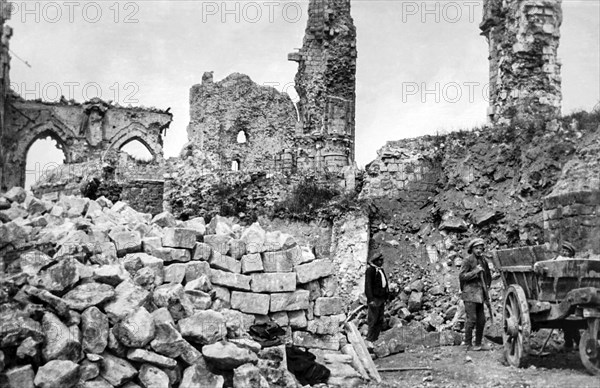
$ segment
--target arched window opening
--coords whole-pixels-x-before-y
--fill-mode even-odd
[[[32,143],[27,152],[26,159],[25,184],[25,189],[31,190],[31,187],[43,179],[49,179],[55,169],[59,168],[65,163],[66,155],[62,149],[62,145],[49,136],[39,138]]]
[[[241,130],[238,132],[237,139],[237,143],[242,144],[247,142],[247,135],[245,131]]]
[[[231,164],[231,170],[234,171],[239,171],[240,169],[240,162],[236,160],[233,160]]]
[[[137,139],[133,139],[122,146],[120,150],[126,153],[135,159],[142,161],[150,161],[153,159],[153,155],[145,145]]]

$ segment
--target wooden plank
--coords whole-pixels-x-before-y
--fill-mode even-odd
[[[503,271],[512,272],[533,272],[533,267],[528,265],[515,265],[511,266],[506,266],[502,268]]]
[[[348,340],[349,340],[368,373],[377,383],[381,383],[382,379],[369,353],[365,343],[358,330],[355,325],[351,322],[346,322],[345,327]]]
[[[380,372],[389,372],[404,371],[423,370],[432,370],[432,368],[430,367],[392,367],[388,368],[381,368],[377,370]]]
[[[354,348],[351,344],[347,344],[342,347],[342,353],[352,356],[352,360],[351,364],[365,380],[369,380],[370,378],[363,364],[360,360]]]

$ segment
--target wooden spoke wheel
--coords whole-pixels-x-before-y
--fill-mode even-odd
[[[518,367],[523,365],[529,351],[529,341],[531,330],[531,325],[527,300],[523,289],[518,285],[511,285],[505,292],[503,307],[503,338],[505,358],[510,365]]]
[[[590,318],[588,321],[588,329],[584,331],[579,343],[579,350],[581,361],[588,371],[592,374],[600,376],[600,318]]]

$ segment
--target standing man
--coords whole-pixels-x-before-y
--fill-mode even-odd
[[[568,351],[577,350],[580,340],[580,333],[578,328],[569,326],[565,326],[567,327],[563,327],[564,337],[564,343],[563,350]],[[576,252],[575,248],[570,242],[564,241],[561,246],[559,257],[574,258]]]
[[[483,287],[489,287],[491,283],[491,273],[487,262],[483,255],[484,249],[484,240],[480,238],[475,238],[467,245],[467,252],[469,255],[463,262],[460,272],[459,277],[461,293],[461,297],[464,302],[466,315],[465,334],[464,344],[467,346],[467,350],[491,350],[488,346],[482,343],[485,322],[484,303],[484,291]],[[472,344],[472,332],[475,327],[475,343],[473,348]],[[482,284],[482,278],[486,283]]]
[[[372,347],[372,343],[378,339],[383,323],[385,302],[388,296],[388,280],[382,267],[384,259],[381,253],[377,253],[368,264],[365,277],[365,292],[368,304],[368,315],[367,319],[368,329],[368,333],[366,338],[368,347]]]

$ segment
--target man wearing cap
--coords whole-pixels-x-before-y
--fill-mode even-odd
[[[382,267],[384,259],[381,253],[378,253],[369,261],[365,276],[365,292],[368,304],[368,314],[367,318],[368,332],[366,339],[369,343],[377,340],[383,324],[385,302],[388,296],[389,289],[387,277]]]
[[[566,241],[564,241],[561,246],[561,248],[559,256],[571,258],[575,256],[576,249],[575,248],[572,244]]]
[[[491,273],[487,262],[483,255],[484,249],[484,240],[480,238],[475,238],[468,244],[467,249],[468,257],[463,261],[460,272],[459,277],[461,293],[461,297],[464,302],[466,315],[465,334],[464,344],[467,345],[467,350],[490,350],[486,345],[482,345],[483,333],[485,324],[484,301],[484,291],[483,287],[489,287],[491,283]],[[472,334],[475,327],[475,347],[472,346]],[[482,278],[481,273],[486,284],[482,284]]]
[[[577,348],[580,340],[580,334],[578,328],[570,327],[563,327],[564,337],[564,351],[570,351]],[[556,258],[561,257],[572,258],[575,256],[576,250],[574,246],[571,243],[564,241],[561,245],[560,255]]]

